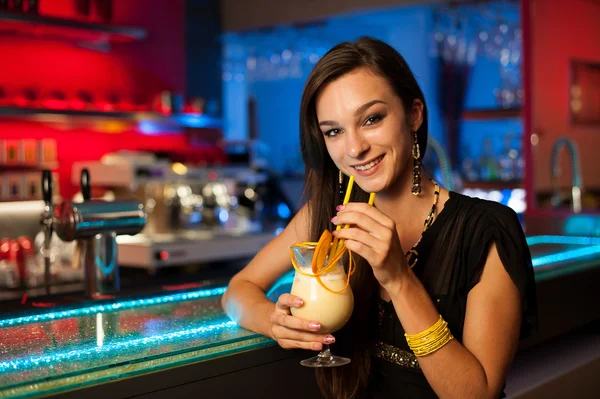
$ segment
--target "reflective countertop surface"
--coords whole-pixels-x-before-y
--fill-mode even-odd
[[[114,301],[92,302],[20,314],[0,314],[0,397],[33,397],[131,376],[222,356],[275,344],[271,340],[240,327],[226,317],[220,306],[220,299],[226,287],[206,287],[199,289],[159,294],[152,296],[132,298],[120,298]],[[546,236],[528,237],[536,273],[536,280],[572,273],[586,267],[600,267],[600,238]],[[287,272],[267,294],[272,301],[284,292],[289,292],[293,275]]]

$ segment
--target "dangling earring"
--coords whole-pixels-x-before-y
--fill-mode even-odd
[[[413,183],[411,191],[413,195],[418,196],[421,192],[421,174],[420,167],[421,163],[420,158],[420,150],[418,142],[417,132],[415,130],[414,137],[414,145],[412,150],[413,162],[413,178],[412,183]]]
[[[343,174],[341,170],[339,172],[339,191],[340,195],[343,199],[344,196],[343,185]]]

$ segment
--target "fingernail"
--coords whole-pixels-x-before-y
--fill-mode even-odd
[[[332,336],[328,336],[324,338],[324,342],[327,344],[331,344],[335,342],[335,338]]]
[[[337,220],[337,216],[334,216],[331,220],[331,222],[335,224]]]
[[[322,348],[322,344],[318,343],[317,343],[313,345],[314,349],[317,350],[321,350]]]
[[[344,209],[344,205],[338,205],[336,208],[336,209],[338,212],[343,210]]]
[[[303,304],[303,300],[299,298],[296,298],[294,301],[294,305],[299,306],[301,306]]]
[[[313,329],[314,330],[318,330],[320,328],[320,324],[315,322],[311,322],[310,324],[309,322],[309,328]]]

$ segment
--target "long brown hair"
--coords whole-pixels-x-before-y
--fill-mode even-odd
[[[305,196],[310,214],[310,232],[312,241],[317,241],[323,230],[332,228],[329,220],[334,216],[335,206],[342,203],[343,198],[338,187],[338,170],[328,153],[325,145],[324,136],[319,128],[315,103],[317,96],[324,85],[358,68],[367,68],[372,72],[384,78],[402,101],[406,114],[410,116],[414,99],[423,101],[423,122],[417,133],[422,158],[425,152],[428,131],[427,110],[423,94],[404,58],[393,48],[384,42],[363,36],[354,42],[345,42],[337,45],[327,52],[315,66],[307,80],[302,97],[300,116],[300,138],[301,150],[305,166]],[[317,369],[316,373],[321,392],[326,398],[337,399],[355,398],[367,387],[370,367],[370,357],[368,349],[370,318],[369,310],[378,285],[371,268],[363,259],[357,259],[357,271],[350,281],[355,299],[355,306],[351,319],[344,328],[336,333],[336,343],[332,349],[336,355],[349,356],[352,360],[350,365],[328,369]],[[368,201],[368,194],[355,185],[350,201]],[[346,186],[347,180],[344,176],[342,187]]]

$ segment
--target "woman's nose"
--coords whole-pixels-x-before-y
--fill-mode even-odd
[[[354,132],[349,132],[346,136],[347,141],[346,142],[346,149],[347,155],[353,158],[359,158],[363,154],[369,150],[370,146],[369,144],[360,133]]]

